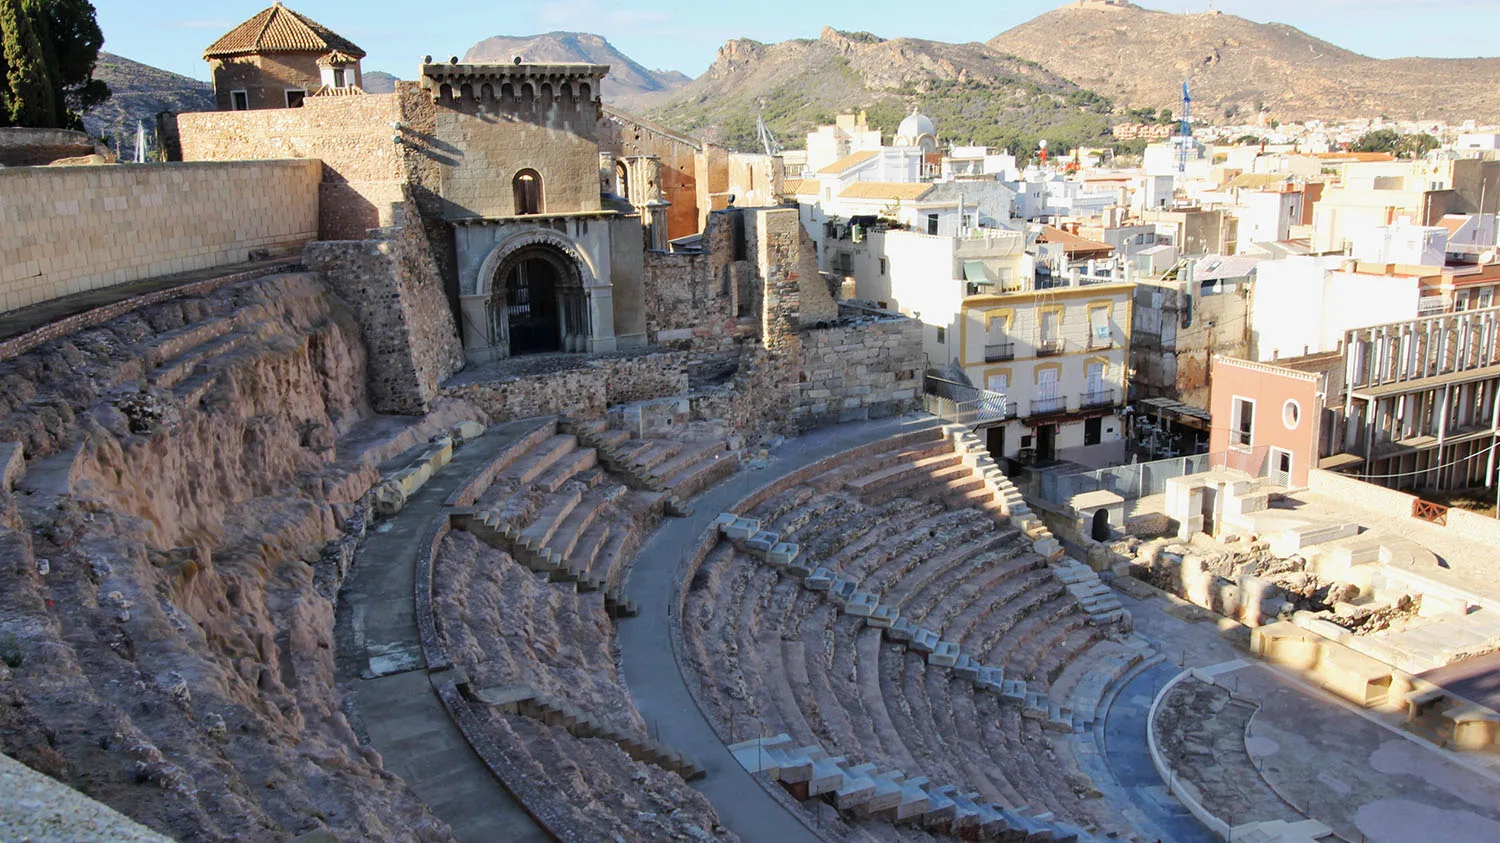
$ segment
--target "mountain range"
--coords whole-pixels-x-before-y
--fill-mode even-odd
[[[799,147],[806,132],[843,111],[865,109],[871,123],[891,136],[900,120],[915,107],[933,118],[946,140],[1020,149],[1046,137],[1058,149],[1108,140],[1108,126],[1141,109],[1177,111],[1184,80],[1191,86],[1196,119],[1208,122],[1296,121],[1386,116],[1395,119],[1500,122],[1500,59],[1375,59],[1349,51],[1280,23],[1261,24],[1223,13],[1170,14],[1122,3],[1065,5],[988,40],[960,44],[824,29],[818,38],[766,43],[741,38],[724,43],[711,67],[699,78],[643,67],[598,35],[570,32],[484,38],[467,51],[464,61],[584,62],[611,65],[601,93],[609,103],[738,149],[758,149],[757,116],[789,147]],[[102,52],[97,73],[117,95],[85,117],[92,134],[132,132],[136,121],[163,111],[213,108],[210,85]],[[395,76],[372,71],[364,75],[369,93],[393,91]]]
[[[1354,53],[1281,23],[1262,24],[1224,13],[1174,14],[1132,6],[1084,6],[1061,7],[1009,30],[986,42],[990,48],[1037,62],[1056,73],[1128,107],[1177,108],[1184,80],[1190,83],[1196,117],[1213,122],[1242,121],[1261,110],[1281,122],[1385,116],[1398,120],[1500,120],[1500,58],[1464,59],[1407,58],[1380,60]]]

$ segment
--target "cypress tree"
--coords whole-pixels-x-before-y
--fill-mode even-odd
[[[43,38],[34,24],[45,11],[36,0],[0,0],[0,45],[6,66],[6,86],[8,90],[7,115],[10,125],[39,128],[57,128],[60,124],[54,83],[48,74]]]

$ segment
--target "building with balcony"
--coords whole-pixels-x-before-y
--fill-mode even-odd
[[[1325,439],[1337,453],[1327,455],[1323,466],[1357,475],[1390,488],[1454,490],[1494,484],[1500,440],[1500,307],[1405,320],[1351,330],[1345,334],[1342,395],[1329,395],[1333,429]]]
[[[994,456],[1033,464],[1062,459],[1095,468],[1123,462],[1125,445],[1124,405],[1130,336],[1132,283],[1109,283],[1038,289],[1034,285],[967,297],[962,301],[961,328],[957,346],[959,364],[972,384],[1007,396],[1007,419],[980,426]]]

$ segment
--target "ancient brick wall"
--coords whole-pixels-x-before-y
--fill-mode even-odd
[[[866,320],[830,328],[809,330],[801,335],[800,382],[796,384],[791,417],[798,428],[805,429],[825,425],[887,417],[915,408],[921,388],[921,375],[925,365],[921,323],[912,319]]]
[[[368,373],[371,406],[384,413],[424,413],[446,379],[463,367],[464,359],[453,313],[443,292],[441,276],[414,207],[408,204],[402,214],[403,225],[380,231],[380,236],[358,241],[320,241],[308,245],[304,259],[309,268],[320,273],[357,314],[371,364]]]
[[[323,162],[320,191],[319,239],[329,240],[363,239],[367,230],[392,225],[403,197],[409,151],[420,140],[413,135],[411,144],[396,144],[392,138],[414,133],[393,128],[402,118],[402,102],[397,94],[309,99],[302,108],[250,111],[182,114],[176,119],[184,161],[213,161],[306,158]]]
[[[251,161],[234,163],[129,165],[98,167],[10,168],[0,172],[0,312],[68,295],[136,280],[242,262],[257,250],[294,251],[317,235],[319,166],[314,161]]]

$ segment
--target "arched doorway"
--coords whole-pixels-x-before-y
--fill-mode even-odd
[[[1092,521],[1091,538],[1097,542],[1105,542],[1111,539],[1112,531],[1108,509],[1100,509],[1095,512]]]
[[[533,244],[518,250],[506,260],[497,274],[491,306],[492,318],[496,320],[494,335],[508,338],[508,354],[517,355],[562,351],[579,352],[588,350],[591,331],[588,299],[577,264],[567,255],[555,247],[544,244]]]

